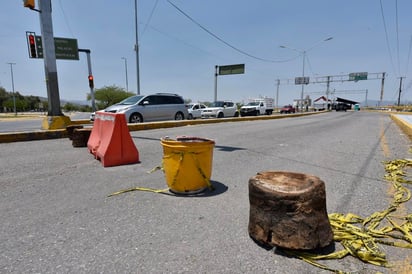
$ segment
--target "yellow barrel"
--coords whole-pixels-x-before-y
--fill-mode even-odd
[[[203,138],[186,136],[181,136],[174,140],[167,137],[161,139],[164,154],[162,164],[167,184],[171,191],[182,194],[191,194],[200,192],[211,186],[210,181],[212,166],[213,150],[215,141]]]

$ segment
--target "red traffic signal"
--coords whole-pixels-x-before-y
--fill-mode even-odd
[[[88,77],[89,83],[89,87],[92,88],[94,87],[94,79],[93,75],[89,75]]]
[[[32,58],[37,58],[37,51],[35,39],[35,35],[31,34],[28,35],[29,51],[29,57]]]

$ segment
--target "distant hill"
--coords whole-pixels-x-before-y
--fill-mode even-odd
[[[69,100],[61,99],[61,105],[63,105],[67,103],[70,103],[81,106],[91,106],[91,102],[86,100]],[[39,96],[39,99],[42,101],[48,101],[48,98]]]
[[[372,107],[377,106],[382,106],[397,105],[397,102],[393,101],[383,100],[382,102],[378,100],[368,100],[367,103],[367,105],[365,101],[363,101],[359,103],[363,106],[368,106]],[[402,102],[400,103],[404,105],[407,104],[411,104],[411,102],[400,101]]]
[[[70,103],[77,105],[84,106],[91,106],[91,102],[86,100],[63,100],[65,99],[61,100],[61,104],[63,105],[69,102]]]

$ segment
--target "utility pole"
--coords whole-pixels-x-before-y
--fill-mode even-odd
[[[51,0],[38,0],[40,12],[40,20],[42,40],[43,52],[44,56],[45,76],[47,88],[48,100],[48,116],[63,116],[60,107],[60,101],[58,85],[57,69],[55,53],[55,47],[53,31],[51,10]]]
[[[330,76],[327,76],[327,82],[326,97],[326,107],[327,105],[326,109],[329,110],[329,97],[330,83]],[[330,106],[331,108],[332,106],[332,105]]]
[[[381,87],[380,102],[379,106],[380,105],[381,105],[383,99],[384,89],[385,74],[387,73],[383,72],[382,74]]]
[[[140,95],[140,79],[139,60],[139,52],[138,33],[138,28],[137,9],[137,0],[135,0],[135,35],[136,39],[135,43],[136,59],[136,64],[137,82],[137,95]]]
[[[55,47],[52,20],[52,11],[51,0],[38,0],[39,6],[39,12],[41,31],[45,72],[45,76],[47,88],[48,102],[48,114],[42,122],[42,129],[63,129],[72,123],[69,117],[63,115],[60,105],[60,100],[58,84],[57,69]]]
[[[400,104],[400,100],[402,89],[402,79],[405,77],[400,77],[400,80],[399,91],[397,105],[399,108]]]
[[[128,77],[127,62],[127,58],[123,57],[120,58],[124,60],[125,69],[126,79],[126,92],[127,92],[129,91],[128,86]]]
[[[13,63],[9,62],[10,63],[6,63],[10,65],[11,74],[12,86],[13,102],[13,108],[15,116],[17,116],[16,103],[15,95],[14,82],[13,69],[13,65],[17,64],[15,63]]]
[[[280,81],[281,80],[277,79],[277,83],[276,96],[276,109],[280,108],[279,107],[279,98],[278,100],[279,96],[279,91]]]

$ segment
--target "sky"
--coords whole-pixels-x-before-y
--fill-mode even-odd
[[[410,56],[412,36],[412,23],[410,16],[412,0],[312,0],[253,0],[137,0],[137,15],[135,14],[135,0],[102,1],[92,0],[52,0],[53,36],[77,39],[79,48],[91,50],[91,59],[95,88],[114,85],[137,93],[136,53],[134,47],[136,40],[135,18],[138,25],[140,93],[170,92],[179,94],[186,100],[206,102],[213,101],[216,81],[217,99],[244,102],[251,98],[265,96],[277,99],[279,105],[288,104],[301,97],[302,86],[294,83],[295,77],[310,77],[310,83],[304,86],[304,95],[314,99],[326,94],[327,83],[315,83],[327,76],[331,76],[329,99],[339,97],[364,103],[380,100],[382,75],[385,71],[383,100],[396,103],[399,95],[400,77],[404,77],[402,82],[401,103],[411,101],[412,87]],[[32,31],[41,36],[39,13],[23,7],[23,0],[3,0],[0,12],[0,86],[11,92],[12,87],[21,94],[47,97],[44,63],[43,59],[33,59],[29,58],[25,31]],[[85,101],[89,92],[87,59],[85,53],[80,53],[80,60],[57,60],[59,95],[62,100]],[[245,74],[221,75],[215,78],[215,67],[233,64],[245,64]],[[368,80],[356,81],[341,81],[349,78],[349,73],[368,72]]]

